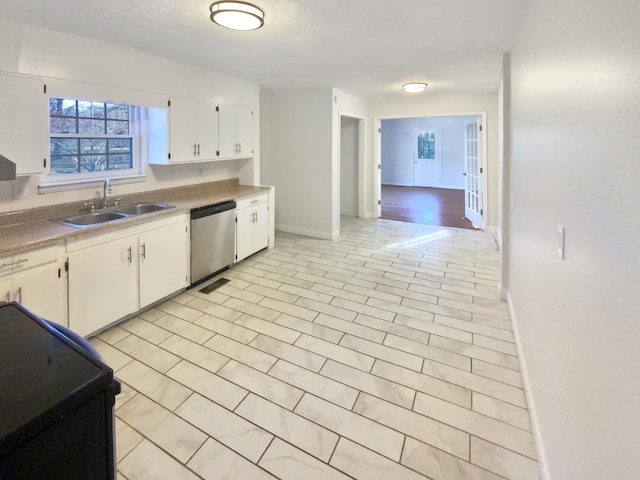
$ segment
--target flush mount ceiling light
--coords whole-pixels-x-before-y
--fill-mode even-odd
[[[264,12],[259,8],[251,4],[245,2],[219,1],[210,5],[211,19],[214,23],[230,29],[247,31],[257,29],[263,26],[264,22]]]
[[[402,90],[405,92],[410,93],[419,93],[425,91],[427,87],[427,83],[407,83],[402,86]]]

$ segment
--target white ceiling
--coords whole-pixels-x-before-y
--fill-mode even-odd
[[[265,11],[264,28],[250,32],[231,31],[213,24],[209,18],[209,0],[0,0],[0,19],[41,26],[115,43],[242,78],[276,91],[305,88],[333,87],[364,97],[400,94],[400,85],[412,81],[429,82],[429,92],[441,93],[498,91],[503,53],[510,51],[529,0],[250,0]]]

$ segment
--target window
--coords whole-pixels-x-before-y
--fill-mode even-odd
[[[417,144],[418,159],[435,159],[436,138],[434,132],[425,132],[419,134],[417,138],[418,146]]]
[[[106,172],[113,174],[137,171],[137,160],[134,151],[135,135],[131,132],[135,131],[133,117],[134,107],[120,104],[62,98],[50,98],[49,107],[50,131],[50,175],[66,175],[79,174],[83,176],[104,177]]]

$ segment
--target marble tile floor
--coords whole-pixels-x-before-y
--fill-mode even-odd
[[[499,300],[500,256],[493,236],[488,233],[391,221],[342,218],[342,235],[334,242],[278,233],[275,248],[252,256],[221,275],[231,281],[208,295],[192,289],[90,339],[123,384],[116,403],[116,451],[119,480],[178,479],[256,479],[309,480],[340,479],[507,479],[520,480],[539,479],[539,468],[507,305]]]

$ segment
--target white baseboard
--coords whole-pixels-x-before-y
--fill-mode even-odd
[[[339,231],[335,232],[327,232],[319,231],[297,227],[288,225],[276,224],[275,229],[277,231],[307,236],[310,237],[323,239],[335,241],[339,235]]]
[[[536,448],[540,470],[541,480],[551,480],[548,469],[544,446],[540,434],[539,424],[536,406],[533,398],[531,395],[530,385],[526,360],[523,354],[518,324],[510,293],[507,289],[501,289],[501,298],[504,296],[507,302],[513,327],[516,346],[521,369],[522,379],[523,377],[524,390],[530,415],[532,431]]]
[[[358,212],[351,210],[341,210],[340,215],[343,216],[357,217],[358,216]]]

